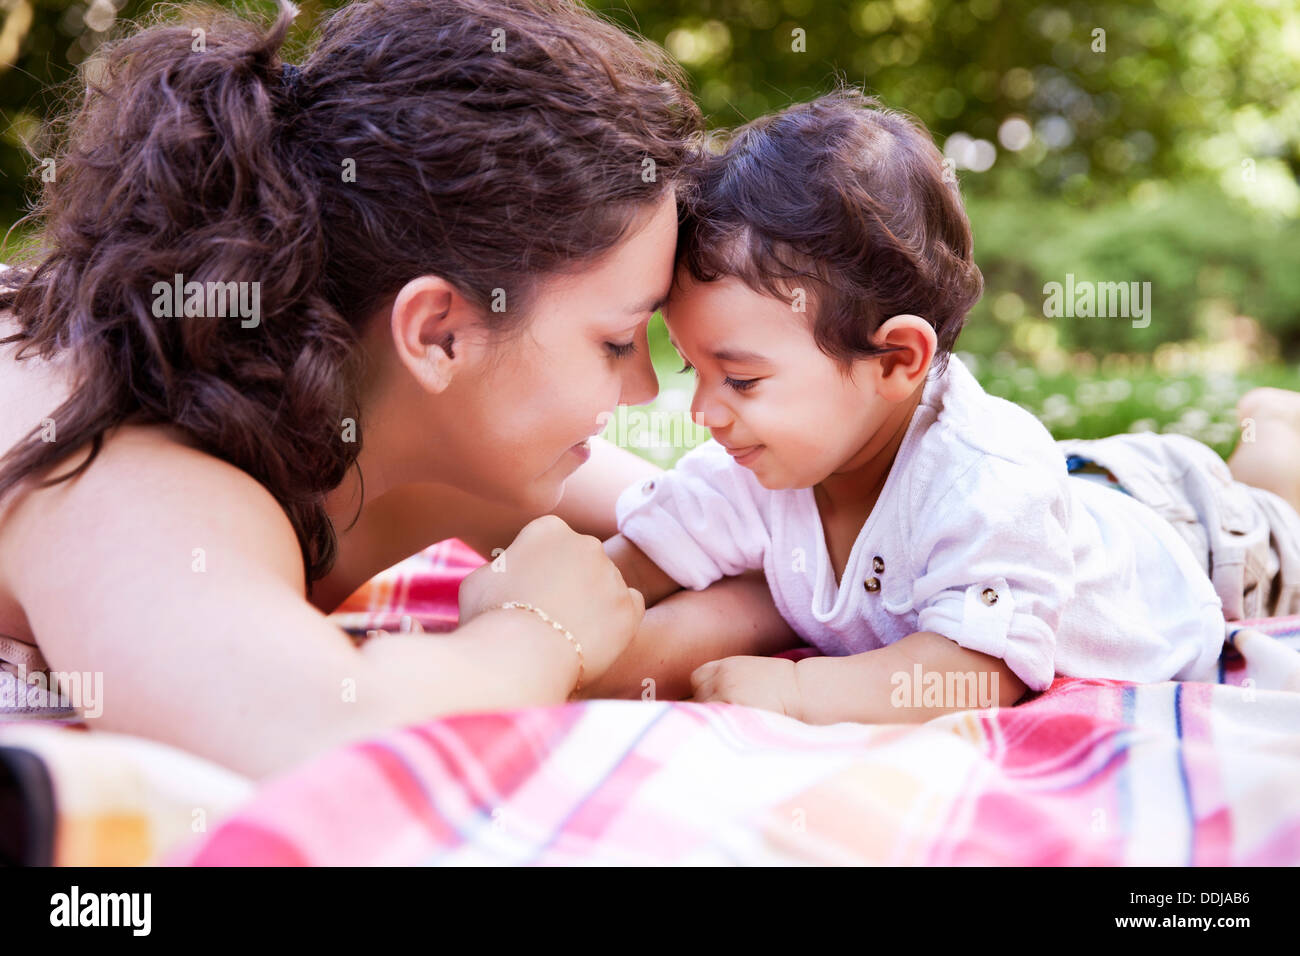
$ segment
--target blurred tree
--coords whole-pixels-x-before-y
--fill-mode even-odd
[[[964,177],[968,189],[1059,194],[1074,202],[1114,197],[1146,179],[1202,175],[1224,179],[1232,194],[1293,216],[1300,208],[1300,13],[1293,4],[1229,2],[1225,0],[1098,0],[1042,4],[1028,0],[874,0],[814,5],[811,0],[669,0],[609,10],[618,20],[662,43],[689,69],[704,110],[718,125],[731,125],[825,90],[836,75],[881,95],[887,104],[910,110],[926,122],[961,168],[993,174]]]
[[[1300,203],[1300,11],[1287,2],[1215,0],[904,0],[592,0],[593,7],[664,46],[684,65],[712,126],[730,126],[819,93],[842,81],[860,85],[926,122],[960,174],[963,190],[973,201],[978,246],[993,295],[1014,290],[1032,318],[1034,289],[1067,273],[1141,271],[1160,283],[1160,295],[1179,315],[1139,338],[1125,337],[1109,347],[1149,348],[1154,342],[1198,333],[1198,311],[1209,296],[1226,297],[1235,307],[1259,315],[1292,349],[1300,350],[1300,289],[1290,275]],[[5,133],[0,155],[0,216],[15,220],[35,187],[40,157],[25,150],[63,95],[77,95],[77,74],[102,42],[154,8],[152,0],[0,0],[0,101]],[[304,0],[294,43],[302,47],[311,29],[342,0]],[[1097,349],[1105,332],[1063,330],[1060,341]],[[223,4],[269,15],[271,0]],[[1164,204],[1171,210],[1144,225],[1143,216]]]
[[[957,134],[948,151],[959,167],[989,175],[967,176],[967,187],[976,191],[1059,194],[1074,202],[1114,197],[1143,181],[1198,175],[1220,178],[1230,194],[1292,216],[1300,209],[1300,13],[1293,4],[1220,0],[1075,0],[1043,5],[1032,0],[853,0],[629,0],[612,6],[595,0],[593,7],[664,45],[686,68],[712,124],[730,126],[826,90],[837,77],[861,85],[921,117],[942,142]],[[149,0],[0,0],[6,19],[0,38],[0,103],[8,126],[7,144],[16,147],[56,102],[49,87],[69,78],[105,38],[156,5]],[[304,0],[301,35],[341,0]],[[269,0],[228,6],[269,13]],[[21,171],[6,154],[5,175]]]

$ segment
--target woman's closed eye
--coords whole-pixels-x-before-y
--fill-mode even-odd
[[[628,357],[635,353],[637,349],[637,345],[635,340],[623,344],[607,342],[604,344],[613,358],[623,358]]]
[[[741,380],[730,377],[724,377],[724,385],[738,392],[744,392],[754,387],[761,379],[757,379]],[[680,373],[685,373],[689,371],[695,371],[693,366],[688,363],[684,363]]]

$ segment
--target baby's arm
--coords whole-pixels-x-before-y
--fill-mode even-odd
[[[886,647],[846,657],[813,657],[794,662],[779,659],[731,658],[707,664],[691,675],[696,701],[713,700],[764,707],[815,725],[849,721],[868,723],[921,723],[948,712],[992,706],[1013,706],[1027,687],[1003,660],[964,648],[937,633],[922,631],[910,635]],[[926,687],[935,682],[939,688],[938,702],[927,702]],[[989,690],[992,700],[980,700],[981,688]],[[904,690],[910,693],[910,701],[902,699]],[[960,687],[961,698],[950,693]],[[916,676],[918,663],[921,677],[918,685]]]
[[[690,673],[706,662],[733,655],[770,655],[796,646],[801,643],[774,606],[763,571],[753,571],[720,580],[700,591],[682,589],[621,534],[605,542],[606,551],[623,574],[626,585],[643,591],[648,609],[636,636],[618,660],[596,681],[584,688],[580,696],[634,698],[650,692],[655,699],[681,699],[691,696]]]
[[[773,653],[796,646],[799,641],[776,609],[761,570],[769,539],[753,483],[718,444],[710,442],[688,453],[659,480],[645,482],[615,505],[620,532],[604,542],[606,552],[622,574],[626,585],[643,593],[647,609],[642,626],[623,655],[588,692],[589,696],[649,696],[675,700],[690,695],[689,675],[699,665],[728,655]]]
[[[615,534],[604,542],[605,553],[619,569],[627,586],[641,592],[645,600],[645,606],[649,608],[671,594],[681,589],[680,585],[670,576],[659,568],[643,551],[621,534]]]

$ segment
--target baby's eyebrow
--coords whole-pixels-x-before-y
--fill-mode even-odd
[[[760,354],[746,350],[725,349],[713,352],[713,358],[717,361],[744,364],[767,363],[766,357]]]
[[[713,352],[712,356],[715,361],[727,363],[744,364],[767,364],[767,358],[759,353],[741,349],[722,349]],[[669,338],[670,344],[679,354],[684,354],[670,334]]]

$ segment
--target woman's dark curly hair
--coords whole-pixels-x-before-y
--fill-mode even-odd
[[[80,385],[53,413],[58,441],[40,441],[36,427],[0,463],[0,496],[89,444],[92,452],[81,466],[38,487],[73,478],[93,461],[108,430],[125,423],[175,425],[206,451],[253,475],[284,507],[300,540],[308,590],[334,563],[338,541],[322,501],[355,462],[361,443],[341,440],[347,417],[358,423],[359,334],[365,319],[414,277],[432,273],[450,280],[500,331],[519,326],[538,278],[566,271],[614,246],[647,203],[658,200],[682,165],[701,120],[679,70],[663,52],[568,0],[370,0],[345,7],[328,18],[300,69],[284,69],[280,52],[297,10],[285,0],[270,28],[209,7],[190,7],[106,45],[102,64],[56,129],[55,172],[31,214],[41,229],[36,251],[13,265],[0,303],[17,317],[20,359],[69,351]],[[179,275],[188,283],[259,283],[261,317],[256,325],[219,317],[158,318],[154,285]],[[507,290],[508,313],[486,310],[497,289]]]

